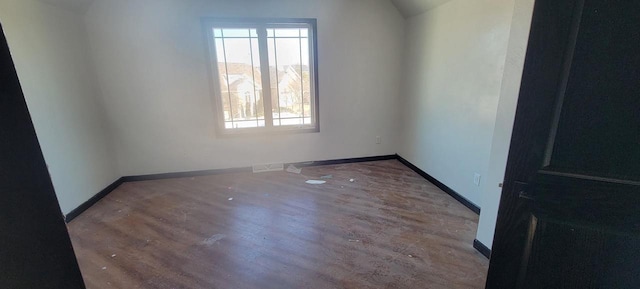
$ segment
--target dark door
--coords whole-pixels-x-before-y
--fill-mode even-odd
[[[488,288],[640,288],[640,0],[537,0],[535,7],[519,100],[499,212],[487,284]]]
[[[0,203],[0,288],[85,288],[68,234],[40,148],[1,26],[0,27],[0,194],[1,198]]]

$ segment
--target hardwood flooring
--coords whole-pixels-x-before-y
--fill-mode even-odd
[[[301,174],[283,172],[230,174],[125,183],[69,224],[69,230],[77,257],[88,288],[404,288],[484,288],[488,260],[472,248],[478,216],[396,160],[302,168]],[[325,185],[306,185],[305,180],[318,179],[325,175],[332,175]]]

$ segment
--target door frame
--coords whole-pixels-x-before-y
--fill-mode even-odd
[[[0,203],[0,258],[0,288],[73,288],[84,289],[85,285],[76,259],[67,229],[37,137],[5,36],[0,22],[0,193],[4,199]]]

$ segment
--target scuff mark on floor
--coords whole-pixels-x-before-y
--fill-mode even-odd
[[[226,235],[222,234],[215,234],[210,237],[204,240],[201,244],[204,245],[211,246],[218,242],[226,237]]]
[[[293,165],[289,165],[286,170],[287,172],[296,174],[300,174],[302,170],[303,169],[297,168],[297,167]]]

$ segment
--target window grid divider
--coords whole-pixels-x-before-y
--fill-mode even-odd
[[[251,29],[249,29],[249,42],[251,59],[251,63],[252,81],[254,94],[253,101],[254,99],[253,105],[256,117],[256,127],[260,127],[259,119],[258,115],[257,98],[256,82],[255,73],[254,61],[253,50],[253,41],[254,37],[251,37]]]
[[[258,38],[259,43],[260,65],[262,79],[263,101],[264,111],[265,127],[269,128],[273,127],[272,99],[271,92],[270,71],[269,67],[268,50],[267,31],[266,27],[262,26],[257,28]]]
[[[278,117],[279,125],[280,127],[282,125],[281,118],[280,93],[279,83],[278,66],[277,43],[277,38],[275,38],[275,28],[274,30],[274,39],[273,37],[274,51],[275,71],[276,80],[275,85],[276,83],[276,90],[278,106]]]

